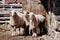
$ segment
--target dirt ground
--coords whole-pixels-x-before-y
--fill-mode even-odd
[[[30,36],[12,36],[11,33],[11,28],[6,26],[10,26],[8,25],[0,25],[0,40],[60,40],[60,32],[52,32],[51,34],[47,35],[40,36],[36,37]]]

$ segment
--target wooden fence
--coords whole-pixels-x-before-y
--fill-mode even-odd
[[[6,13],[0,13],[0,23],[9,23],[10,18],[10,14],[9,13],[5,14]],[[9,16],[8,17],[8,15],[9,15]]]
[[[10,5],[6,4],[0,4],[0,24],[7,23],[9,23],[10,19],[10,14],[12,13],[9,13],[13,10],[11,9],[18,11],[18,12],[22,12],[22,5],[20,4],[21,5],[17,4],[8,4]]]

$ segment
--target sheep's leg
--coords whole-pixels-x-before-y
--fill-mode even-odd
[[[16,35],[19,35],[19,31],[20,31],[18,27],[16,30]]]
[[[32,36],[37,36],[36,30],[35,27],[32,31]]]
[[[32,36],[37,36],[37,35],[34,31]]]
[[[29,27],[29,36],[31,33],[31,29]]]
[[[20,34],[23,35],[24,33],[24,28],[22,27],[20,27]]]
[[[31,27],[29,27],[29,35],[31,35],[31,32],[33,28]]]
[[[12,36],[16,35],[15,34],[16,29],[15,26],[12,28]]]
[[[29,31],[29,35],[31,35],[31,32],[34,28],[34,26],[30,24]]]

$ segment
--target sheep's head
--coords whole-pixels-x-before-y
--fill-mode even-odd
[[[28,10],[24,10],[23,13],[25,16],[29,11]]]
[[[32,16],[33,15],[35,14],[33,12],[29,12],[30,19]]]
[[[15,12],[15,10],[12,10],[11,12],[11,16],[14,16]]]

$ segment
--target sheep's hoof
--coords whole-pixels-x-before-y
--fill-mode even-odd
[[[12,32],[12,36],[15,36],[16,35],[15,32]]]
[[[26,26],[30,25],[28,24],[27,22]]]
[[[34,32],[32,36],[35,36],[36,38],[37,34],[35,33]]]

